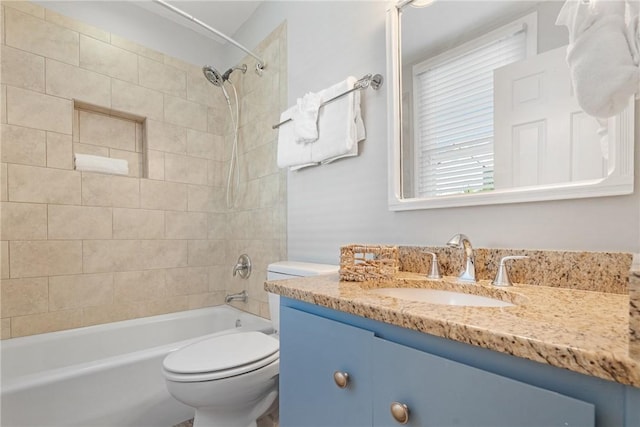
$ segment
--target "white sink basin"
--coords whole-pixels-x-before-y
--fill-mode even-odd
[[[457,292],[440,290],[417,288],[379,288],[367,290],[369,292],[378,295],[414,301],[428,302],[433,304],[457,306],[496,307],[510,307],[515,305],[501,300],[476,295]]]

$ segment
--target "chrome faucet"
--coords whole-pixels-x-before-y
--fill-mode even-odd
[[[465,266],[464,269],[458,277],[458,280],[462,282],[476,283],[475,260],[472,246],[468,237],[463,234],[456,234],[447,242],[447,246],[457,248],[463,247],[464,251],[464,262]]]
[[[233,274],[234,278],[238,273],[242,279],[246,279],[250,276],[252,267],[250,257],[246,254],[242,254],[238,259],[236,264],[233,269]]]
[[[232,301],[237,300],[244,302],[247,302],[248,296],[247,290],[243,290],[242,292],[234,294],[230,294],[226,295],[225,299],[225,303],[228,303]]]

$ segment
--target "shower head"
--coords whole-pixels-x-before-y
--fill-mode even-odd
[[[229,80],[229,78],[231,74],[234,70],[238,70],[242,71],[243,75],[247,70],[247,65],[245,64],[240,65],[242,66],[235,66],[227,70],[222,76],[223,80],[225,81]]]
[[[203,73],[207,80],[216,86],[221,87],[226,79],[222,76],[218,70],[211,66],[204,66],[202,69]]]

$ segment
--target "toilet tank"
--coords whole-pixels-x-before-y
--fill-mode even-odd
[[[267,276],[267,280],[283,280],[298,277],[304,277],[338,273],[339,267],[335,265],[290,261],[281,261],[273,263],[268,266]],[[270,315],[274,328],[277,334],[279,331],[279,295],[268,292]]]

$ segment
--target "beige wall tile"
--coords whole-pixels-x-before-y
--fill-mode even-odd
[[[251,180],[273,174],[278,172],[276,159],[277,147],[275,143],[269,143],[252,150],[246,154],[246,160],[252,167],[248,169],[248,179]]]
[[[140,180],[140,196],[141,208],[152,209],[185,211],[187,208],[187,185],[162,181],[148,180],[143,180]]]
[[[9,272],[9,241],[0,241],[0,279],[6,279],[10,277]]]
[[[7,45],[74,65],[79,65],[79,37],[78,33],[23,13],[11,8],[5,8],[5,41]]]
[[[131,113],[157,120],[163,120],[164,115],[163,102],[163,94],[159,92],[119,80],[112,80],[112,108],[117,110]]]
[[[225,298],[225,291],[219,291],[217,292],[208,293],[189,295],[188,298],[189,306],[189,310],[201,308],[208,307],[216,306],[225,304],[224,300]]]
[[[114,293],[115,301],[120,302],[138,302],[168,296],[165,279],[165,270],[152,270],[125,272],[119,272],[114,274]]]
[[[0,339],[7,339],[11,338],[11,321],[10,317],[5,319],[1,319],[0,322],[1,331],[0,334]]]
[[[103,30],[65,16],[53,11],[49,9],[45,9],[45,20],[58,25],[87,35],[105,42],[110,42],[110,36],[109,32]]]
[[[208,290],[208,267],[190,267],[186,268],[170,269],[166,270],[166,279],[167,289],[170,295],[186,295],[206,293]]]
[[[33,16],[37,18],[44,19],[45,15],[45,10],[42,6],[23,0],[18,0],[16,1],[3,1],[1,5],[15,9]]]
[[[205,266],[216,265],[224,262],[226,245],[224,241],[220,240],[189,240],[188,266]]]
[[[0,74],[0,80],[5,84],[39,92],[44,92],[45,86],[45,75],[44,58],[21,50],[2,45],[0,54],[2,58]]]
[[[225,291],[228,283],[232,277],[232,273],[227,265],[219,265],[215,266],[209,267],[209,292]]]
[[[81,241],[10,241],[10,277],[17,278],[74,274],[82,273],[82,255],[83,249]]]
[[[10,201],[21,202],[49,203],[60,204],[80,204],[80,200],[81,190],[80,173],[73,171],[68,171],[55,169],[9,164],[8,167],[8,197]]]
[[[161,62],[163,61],[164,55],[161,53],[146,47],[138,44],[114,34],[111,34],[111,44],[118,47],[154,60]]]
[[[81,239],[108,239],[112,237],[112,209],[103,207],[74,206],[54,205],[48,205],[48,239],[66,239],[70,240]]]
[[[147,150],[147,178],[157,180],[164,180],[165,176],[164,167],[164,152],[152,150]]]
[[[189,129],[187,131],[187,154],[194,157],[200,157],[213,160],[224,160],[224,140],[221,136]]]
[[[207,171],[208,161],[205,159],[175,154],[167,153],[165,155],[165,178],[167,181],[206,185],[208,182],[208,178]]]
[[[137,55],[125,50],[80,34],[79,62],[80,67],[133,83],[138,83],[138,59]]]
[[[110,152],[109,148],[95,145],[87,144],[77,142],[73,144],[73,153],[94,155],[98,156],[109,157],[109,152]]]
[[[1,292],[1,313],[2,317],[9,317],[40,313],[48,311],[48,279],[45,277],[22,279],[3,280],[0,282]]]
[[[47,130],[70,135],[72,132],[72,118],[73,106],[72,101],[63,99],[9,86],[7,89],[7,119],[8,123],[37,129]]]
[[[227,127],[226,122],[228,115],[228,110],[222,106],[225,104],[221,104],[218,106],[208,108],[207,118],[208,124],[208,132],[218,135],[224,135],[226,127]],[[229,128],[230,130],[230,123]]]
[[[9,202],[2,202],[0,205],[1,226],[0,231],[0,239],[5,240],[46,240],[47,232],[47,206],[43,204],[13,203]]]
[[[216,108],[227,104],[221,89],[213,85],[205,79],[199,66],[198,68],[187,73],[187,99],[194,102]]]
[[[143,305],[142,309],[145,316],[151,316],[175,312],[187,310],[188,308],[188,297],[184,296],[177,296],[164,299],[157,299],[146,301]]]
[[[55,311],[77,308],[106,305],[113,303],[114,294],[113,273],[104,273],[102,274],[88,274],[64,276],[58,276],[49,278],[49,311]]]
[[[89,326],[125,320],[142,317],[143,315],[143,310],[137,302],[133,303],[128,302],[126,303],[117,303],[109,305],[83,308],[82,311],[83,326]]]
[[[44,131],[5,124],[1,124],[0,129],[1,157],[2,162],[23,164],[27,165],[46,166],[46,135]]]
[[[1,163],[0,168],[0,201],[8,201],[8,182],[7,163]]]
[[[189,128],[206,132],[208,127],[207,118],[207,107],[200,104],[194,103],[181,98],[164,94],[164,120],[170,123]]]
[[[140,207],[140,181],[135,178],[124,177],[92,173],[82,172],[82,204],[90,206],[122,207],[135,208]]]
[[[139,57],[139,85],[175,96],[186,98],[186,74],[184,71],[144,57]]]
[[[136,122],[136,152],[143,152],[144,148],[144,140],[145,138],[143,125],[144,121],[140,122]]]
[[[73,148],[72,137],[69,135],[60,134],[51,132],[47,132],[46,140],[47,158],[47,167],[73,170]]]
[[[214,189],[209,186],[195,185],[188,185],[188,211],[209,212],[213,212],[215,208]]]
[[[12,337],[26,336],[31,335],[68,329],[77,328],[82,326],[82,310],[69,310],[22,316],[12,318]]]
[[[231,238],[232,234],[230,229],[228,217],[234,214],[215,213],[213,214],[209,214],[208,219],[208,238],[215,240],[225,240]]]
[[[79,113],[79,142],[102,146],[135,152],[135,144],[136,140],[135,129],[135,122],[129,120],[82,110]]]
[[[150,150],[156,150],[166,152],[179,153],[186,154],[187,144],[187,132],[185,128],[160,121],[152,120],[146,120],[146,129],[147,145]]]
[[[84,272],[134,271],[148,269],[181,267],[187,265],[187,242],[178,240],[85,240],[83,244],[83,262]]]
[[[185,212],[166,212],[165,216],[166,226],[166,238],[171,239],[197,239],[202,238],[207,235],[207,213]]]
[[[110,78],[98,73],[73,66],[51,59],[47,59],[46,64],[46,93],[68,99],[73,99],[105,107],[111,107],[111,85]]]
[[[199,73],[202,77],[202,66],[189,63],[177,58],[169,56],[165,56],[163,60],[164,64],[188,73]]]
[[[0,123],[4,123],[3,124],[7,123],[7,94],[6,85],[2,84],[0,86]]]
[[[128,209],[114,208],[113,213],[113,239],[163,239],[165,231],[165,212],[154,210]]]
[[[230,162],[214,161],[212,160],[207,162],[207,168],[208,184],[215,187],[225,187],[226,189],[228,175],[227,177]],[[242,171],[241,170],[240,180],[243,181]],[[235,183],[235,172],[234,170],[234,176],[233,178]],[[242,168],[243,170],[247,168]]]

